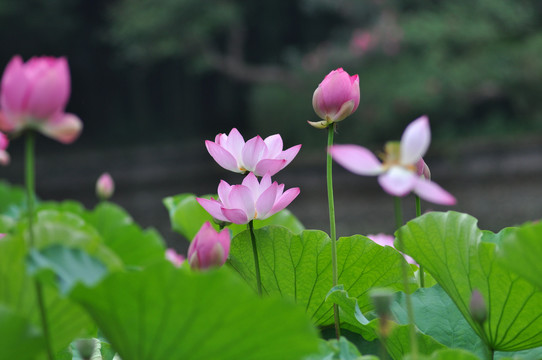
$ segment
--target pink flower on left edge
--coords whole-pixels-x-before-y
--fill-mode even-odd
[[[266,219],[286,207],[297,197],[300,192],[299,188],[291,188],[284,192],[284,184],[279,185],[276,181],[272,182],[269,174],[264,175],[259,183],[254,173],[249,173],[244,179],[241,185],[230,185],[223,180],[219,183],[218,192],[219,200],[212,199],[197,198],[198,203],[214,218],[218,220],[238,224],[246,224],[252,220],[257,219]]]
[[[191,243],[188,250],[188,260],[191,268],[198,269],[207,269],[214,266],[221,266],[226,262],[230,249],[231,237],[228,229],[224,229],[218,233],[209,222],[205,222],[198,232]]]
[[[395,249],[394,244],[394,240],[395,240],[394,236],[386,234],[380,233],[378,234],[371,234],[367,235],[367,237],[379,245],[384,246],[389,246]],[[413,264],[417,264],[415,260],[409,256],[400,252],[408,263]]]
[[[82,129],[82,122],[76,115],[65,113],[64,111],[70,95],[70,76],[68,64],[66,58],[42,57],[35,57],[24,63],[20,56],[14,56],[8,64],[3,74],[1,82],[0,104],[1,108],[0,119],[0,130],[12,133],[18,133],[26,129],[34,129],[62,143],[71,143],[78,137]]]
[[[221,133],[215,136],[215,141],[206,140],[205,144],[209,153],[218,164],[225,169],[239,173],[253,172],[257,176],[262,176],[268,173],[272,176],[285,167],[290,163],[300,150],[301,145],[297,145],[283,151],[283,142],[281,136],[276,134],[263,139],[259,136],[254,137],[245,143],[244,139],[237,129],[233,128],[228,135]]]
[[[6,150],[9,144],[9,141],[6,135],[1,132],[0,133],[0,164],[3,165],[8,165],[10,161],[10,158],[9,154]]]
[[[422,116],[408,125],[403,134],[400,143],[392,142],[386,144],[384,160],[382,164],[371,151],[363,147],[355,145],[333,145],[329,150],[335,160],[349,171],[359,175],[373,176],[378,175],[378,182],[384,190],[391,195],[402,197],[413,191],[422,199],[436,204],[447,205],[453,205],[457,202],[454,197],[435,183],[421,175],[424,173],[423,165],[420,166],[420,161],[429,147],[431,136],[428,117]],[[418,167],[422,167],[420,174],[418,174]]]

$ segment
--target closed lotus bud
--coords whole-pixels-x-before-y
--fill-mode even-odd
[[[431,174],[430,170],[428,166],[422,158],[420,158],[416,165],[416,171],[419,176],[423,176],[425,179],[430,180],[431,178]]]
[[[1,82],[0,105],[2,111],[0,115],[0,130],[14,133],[18,133],[26,129],[31,129],[39,131],[45,135],[63,143],[71,143],[78,137],[82,129],[82,122],[77,116],[64,112],[71,90],[69,66],[66,58],[42,57],[34,57],[24,63],[20,56],[15,56],[8,64],[3,74]]]
[[[197,233],[188,250],[188,260],[192,269],[207,269],[213,267],[220,267],[225,263],[229,253],[231,240],[229,230],[225,229],[219,232],[216,231],[209,222],[206,222]]]
[[[351,76],[341,68],[330,72],[318,86],[313,95],[313,107],[316,114],[323,120],[316,122],[308,122],[311,126],[322,129],[327,127],[331,124],[341,121],[353,113],[358,107],[360,100],[360,96],[359,79],[358,75]]]
[[[96,348],[96,340],[91,338],[92,339],[80,339],[76,341],[76,348],[79,353],[79,354],[83,360],[89,360],[92,356]]]
[[[387,338],[390,334],[392,329],[392,323],[390,322],[391,314],[391,305],[393,301],[394,297],[394,293],[390,289],[382,288],[377,288],[370,291],[370,297],[372,301],[375,308],[376,313],[380,318],[378,331],[381,337]]]
[[[176,267],[180,267],[183,263],[186,260],[184,256],[179,254],[173,249],[170,248],[166,250],[165,254],[165,258],[169,261]]]
[[[3,165],[8,165],[10,161],[10,157],[7,151],[6,150],[9,144],[9,141],[6,135],[1,132],[0,133],[0,164]]]
[[[99,199],[102,200],[106,200],[110,198],[113,194],[114,192],[114,182],[112,178],[109,174],[110,173],[104,173],[99,177],[97,182],[96,185],[96,193]]]
[[[486,321],[487,317],[487,307],[484,299],[482,295],[479,290],[475,289],[472,292],[470,301],[469,306],[471,315],[474,320],[480,324],[482,324]]]

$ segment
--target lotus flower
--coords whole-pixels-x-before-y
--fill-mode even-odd
[[[96,185],[96,193],[98,197],[102,200],[106,200],[108,199],[113,195],[115,186],[112,178],[109,173],[103,173],[98,179]]]
[[[9,144],[9,141],[6,135],[1,132],[0,133],[0,164],[3,165],[8,165],[10,161],[10,158],[9,154],[6,150]]]
[[[254,219],[266,219],[286,207],[297,197],[300,192],[299,188],[291,188],[284,192],[284,185],[276,182],[271,183],[271,177],[268,173],[262,177],[260,183],[253,173],[249,173],[244,179],[241,185],[230,185],[223,180],[219,183],[218,192],[219,200],[212,199],[196,198],[200,205],[212,216],[217,220],[239,224],[246,224]]]
[[[456,201],[454,197],[435,183],[423,176],[418,173],[419,163],[429,146],[431,137],[428,117],[422,116],[408,125],[403,134],[400,143],[392,142],[386,144],[386,153],[382,164],[371,151],[363,147],[355,145],[333,145],[329,150],[336,161],[348,170],[359,175],[378,176],[379,183],[383,189],[391,195],[403,197],[412,191],[421,198],[432,203],[446,205],[453,205]]]
[[[283,151],[283,142],[281,136],[276,134],[263,139],[259,136],[254,137],[245,143],[244,139],[237,129],[233,128],[228,135],[222,133],[217,135],[214,142],[207,140],[205,142],[207,149],[210,154],[219,165],[225,169],[239,173],[253,172],[257,176],[262,176],[268,173],[272,176],[285,167],[290,163],[300,150],[301,145],[297,145]]]
[[[8,132],[18,133],[25,129],[34,129],[41,132],[45,135],[63,143],[71,143],[78,137],[82,129],[82,121],[76,116],[64,112],[70,93],[70,74],[66,58],[41,57],[33,58],[24,64],[20,56],[14,56],[4,71],[1,83],[0,103],[2,111],[0,118],[0,130]]]
[[[380,233],[378,234],[373,234],[367,235],[367,237],[379,245],[384,246],[389,246],[395,249],[394,242],[395,238],[391,235]],[[400,252],[408,263],[413,264],[417,264],[413,258]]]
[[[228,229],[224,229],[218,233],[208,221],[202,226],[189,246],[188,255],[188,260],[191,267],[195,269],[207,269],[214,266],[221,266],[225,263],[230,251],[230,247],[231,237]]]
[[[177,253],[174,249],[170,248],[168,248],[165,253],[165,258],[169,261],[176,267],[180,267],[185,260],[186,260],[184,256]]]
[[[331,124],[341,121],[353,113],[358,107],[360,100],[360,96],[359,79],[358,75],[351,76],[341,68],[330,72],[319,85],[313,95],[313,107],[316,114],[324,121],[312,122],[308,121],[311,126],[322,129],[326,128]]]

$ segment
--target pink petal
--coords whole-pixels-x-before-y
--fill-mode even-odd
[[[456,199],[449,193],[434,182],[420,178],[418,178],[414,188],[414,192],[421,198],[425,200],[436,204],[445,205],[456,205]]]
[[[236,159],[240,162],[242,155],[242,151],[245,145],[245,142],[243,137],[236,128],[233,128],[228,135],[225,147],[234,157]]]
[[[229,207],[229,195],[231,190],[231,186],[225,181],[221,180],[218,187],[218,194],[219,198],[224,206]]]
[[[297,186],[296,188],[292,188],[283,193],[281,197],[275,202],[275,204],[271,210],[266,216],[267,217],[268,217],[287,207],[299,194],[300,190]]]
[[[275,158],[282,152],[283,146],[283,142],[281,136],[278,134],[274,134],[264,139],[264,143],[265,143],[267,148],[267,152],[264,155],[265,157],[270,158]]]
[[[250,189],[254,199],[258,197],[260,193],[260,184],[254,173],[250,172],[247,176],[246,175],[242,182],[242,185],[245,186]]]
[[[287,166],[297,155],[301,148],[301,144],[294,146],[284,151],[280,154],[278,158],[286,160],[286,164],[283,166]]]
[[[209,153],[218,164],[225,169],[234,172],[240,173],[244,172],[239,169],[237,161],[231,153],[219,145],[211,141],[207,140],[204,142]]]
[[[383,172],[382,165],[373,153],[367,149],[363,147],[355,145],[336,145],[329,148],[329,150],[332,155],[333,159],[348,170],[356,174],[369,176],[381,174]]]
[[[196,198],[196,199],[201,206],[214,218],[221,221],[229,221],[223,214],[221,209],[223,204],[213,199]]]
[[[401,167],[397,166],[393,166],[385,173],[379,176],[378,179],[379,183],[384,190],[391,195],[398,196],[404,196],[413,190],[416,183],[417,177],[415,174]]]
[[[254,171],[255,175],[259,176],[263,176],[267,173],[271,176],[275,175],[279,171],[286,166],[286,160],[280,159],[263,159],[256,164]]]
[[[4,150],[1,150],[0,148],[0,165],[6,166],[7,165],[10,163],[10,157],[9,153]]]
[[[75,114],[60,114],[53,118],[41,123],[40,131],[45,135],[64,144],[68,144],[74,142],[78,137],[82,131],[83,125],[80,119]]]
[[[243,211],[239,209],[230,209],[224,208],[222,209],[223,215],[227,218],[226,222],[227,221],[237,224],[246,224],[251,220],[254,218],[250,217],[252,218],[247,217],[247,214]]]
[[[425,154],[430,144],[431,138],[431,134],[429,124],[429,120],[427,116],[421,116],[408,125],[403,134],[401,139],[400,152],[400,161],[402,165],[415,165],[421,157]]]
[[[2,76],[1,89],[1,108],[9,113],[21,113],[24,109],[28,91],[30,85],[28,79],[25,75],[24,71],[22,58],[19,56],[14,56],[7,65]]]
[[[269,187],[270,187],[272,182],[271,179],[271,175],[267,173],[261,178],[259,189],[258,196]]]
[[[266,146],[262,138],[258,136],[249,140],[248,140],[243,149],[242,154],[242,162],[246,170],[250,171],[254,171],[258,162],[261,159],[266,148]]]
[[[246,214],[248,218],[253,218],[255,211],[255,200],[250,189],[243,185],[233,185],[229,197],[229,202],[228,209],[238,209],[242,210]]]
[[[274,182],[271,186],[260,195],[256,202],[256,210],[257,214],[256,218],[260,219],[266,217],[266,216],[272,208],[275,203],[276,198],[277,194],[278,184]]]
[[[223,262],[224,264],[230,252],[231,238],[230,233],[228,229],[224,229],[218,233],[218,241],[222,246],[224,250],[224,255]]]

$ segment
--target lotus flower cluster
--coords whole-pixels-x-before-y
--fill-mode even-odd
[[[315,91],[312,100],[314,111],[323,120],[316,122],[309,122],[311,126],[322,129],[326,128],[330,125],[343,120],[354,112],[358,108],[360,100],[360,94],[359,79],[358,75],[351,76],[341,68],[330,72],[319,85]]]
[[[348,170],[359,175],[378,176],[378,182],[385,191],[392,195],[403,197],[412,191],[425,200],[433,203],[445,205],[452,205],[456,202],[453,196],[425,176],[430,176],[429,172],[421,162],[423,156],[429,147],[431,136],[428,117],[422,116],[408,125],[403,134],[400,143],[392,142],[387,144],[383,163],[381,163],[371,151],[358,145],[333,145],[329,150],[336,161]]]
[[[290,163],[300,150],[301,145],[297,145],[283,151],[283,142],[281,136],[277,134],[262,139],[259,135],[245,142],[243,137],[235,127],[230,131],[229,135],[222,133],[216,135],[214,142],[207,140],[205,144],[208,151],[215,161],[223,168],[230,171],[240,173],[252,172],[257,176],[262,176],[268,173],[271,177]]]
[[[229,185],[226,181],[222,180],[218,187],[218,200],[212,199],[197,198],[198,203],[217,220],[239,224],[246,224],[252,220],[257,219],[263,220],[283,209],[287,206],[297,197],[300,192],[299,188],[291,188],[284,192],[284,185],[276,182],[272,182],[269,174],[264,175],[260,182],[253,173],[249,173],[243,180],[241,185]]]
[[[8,165],[10,161],[10,157],[8,152],[6,150],[9,144],[9,141],[7,137],[4,133],[0,132],[0,164],[3,165]]]
[[[34,129],[62,143],[71,143],[78,137],[82,129],[82,122],[76,115],[65,113],[64,111],[70,95],[70,76],[68,64],[66,58],[41,57],[33,58],[24,64],[21,56],[15,56],[8,64],[2,77],[0,100],[1,111],[0,118],[0,130],[16,134],[26,129]]]

